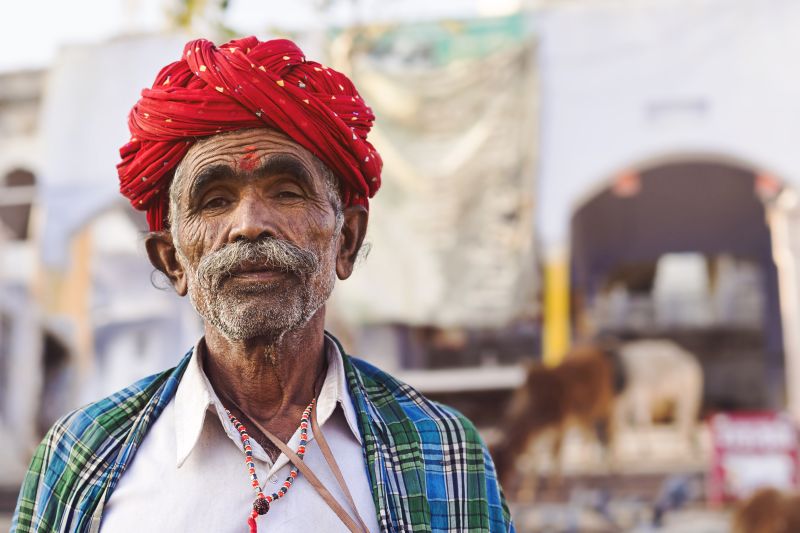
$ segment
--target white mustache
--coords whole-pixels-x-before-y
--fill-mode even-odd
[[[311,274],[317,271],[320,265],[320,260],[317,254],[312,251],[304,249],[286,241],[272,237],[263,237],[256,241],[248,241],[240,240],[226,245],[222,248],[203,257],[197,267],[197,279],[204,286],[211,289],[217,288],[224,279],[233,275],[247,265],[263,265],[266,269],[270,269],[293,273],[301,276]]]

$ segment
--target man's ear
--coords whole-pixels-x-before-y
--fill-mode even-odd
[[[151,263],[155,268],[167,276],[178,295],[183,296],[187,294],[187,286],[186,273],[177,258],[177,251],[174,245],[170,231],[159,231],[157,232],[150,232],[145,239],[145,244],[148,256]]]
[[[368,219],[368,212],[364,206],[351,206],[344,209],[344,219],[342,227],[336,264],[336,271],[338,278],[342,280],[347,279],[351,275],[366,234]]]

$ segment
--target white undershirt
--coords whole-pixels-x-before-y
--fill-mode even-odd
[[[105,507],[101,527],[102,533],[117,533],[150,531],[244,533],[255,496],[249,477],[240,438],[202,369],[196,348],[174,396],[150,429]],[[367,475],[355,410],[347,390],[342,357],[334,342],[325,337],[328,369],[316,408],[319,423],[346,481],[361,516],[370,531],[378,531],[375,508]],[[300,473],[285,497],[273,503],[268,513],[257,519],[259,531],[319,533],[348,531],[341,521]],[[251,438],[258,479],[266,495],[277,491],[291,470],[288,460],[282,453],[273,465],[261,446]],[[313,437],[310,426],[305,462],[349,513],[349,506]],[[299,429],[289,441],[289,447],[295,451],[299,441]]]

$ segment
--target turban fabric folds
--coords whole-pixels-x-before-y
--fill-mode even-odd
[[[255,37],[247,37],[217,47],[208,40],[195,40],[186,45],[182,59],[161,69],[152,88],[143,90],[141,97],[129,114],[130,141],[119,150],[122,160],[117,166],[121,191],[136,209],[146,210],[150,230],[157,231],[165,227],[168,210],[169,186],[176,168],[194,142],[200,138],[235,130],[264,127],[279,130],[323,161],[340,179],[340,191],[345,205],[368,205],[368,200],[380,187],[381,158],[366,138],[375,117],[347,77],[336,71],[306,59],[300,49],[289,40],[258,41]]]

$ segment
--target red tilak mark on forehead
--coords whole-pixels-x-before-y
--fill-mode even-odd
[[[238,161],[238,165],[241,170],[249,172],[254,170],[258,162],[258,158],[256,153],[251,152],[242,156]],[[245,149],[250,148],[249,146]]]
[[[244,150],[247,152],[252,152],[256,150],[256,147],[252,145],[248,145],[244,147]]]

